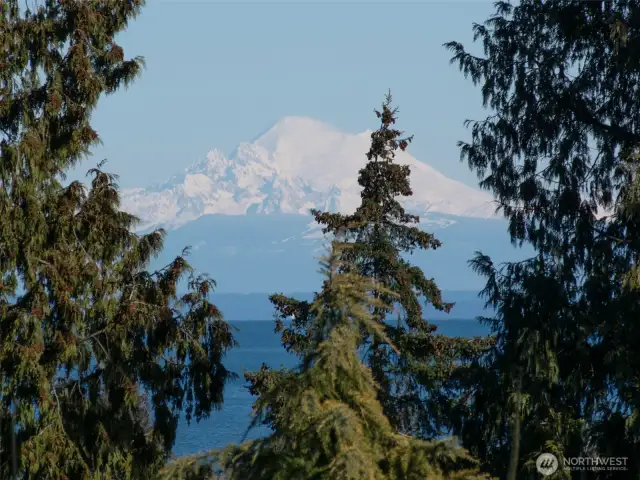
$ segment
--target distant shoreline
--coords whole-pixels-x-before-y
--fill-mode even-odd
[[[477,318],[460,318],[454,317],[456,318],[443,318],[431,319],[427,318],[426,320],[429,322],[479,322]],[[271,322],[275,319],[230,319],[225,317],[224,320],[231,323],[236,322]],[[284,321],[288,323],[292,320],[287,319]]]
[[[274,308],[268,298],[273,293],[215,293],[211,294],[211,300],[221,312],[226,321],[233,322],[258,321],[269,321],[273,319],[274,313]],[[485,301],[478,297],[478,292],[472,291],[443,291],[441,296],[444,300],[455,304],[450,313],[437,310],[431,305],[424,305],[423,317],[430,321],[436,322],[451,321],[476,321],[477,316],[491,316],[492,312],[484,308]],[[295,292],[284,294],[302,301],[313,301],[314,292]],[[392,313],[389,318],[394,321],[397,313]]]

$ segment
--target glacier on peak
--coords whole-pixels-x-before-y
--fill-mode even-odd
[[[307,214],[310,208],[351,213],[360,204],[360,188],[357,182],[358,172],[365,164],[370,142],[370,130],[357,134],[345,133],[324,122],[307,117],[288,116],[280,120],[253,141],[240,143],[230,157],[216,149],[209,151],[204,159],[171,176],[167,181],[147,188],[126,189],[122,191],[123,209],[141,218],[140,230],[162,226],[171,230],[209,213],[233,215],[285,213]],[[470,217],[493,218],[495,209],[492,197],[486,193],[449,178],[425,163],[419,161],[406,152],[399,152],[395,161],[411,166],[411,184],[414,195],[403,202],[408,211],[420,215],[431,212]]]

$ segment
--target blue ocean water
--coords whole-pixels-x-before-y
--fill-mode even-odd
[[[184,420],[179,426],[173,455],[181,456],[221,447],[231,443],[240,443],[251,421],[251,411],[254,398],[249,394],[243,375],[244,371],[256,371],[264,363],[274,368],[282,366],[292,367],[296,365],[297,358],[289,354],[281,347],[279,334],[274,333],[274,323],[269,321],[228,322],[238,329],[234,334],[240,345],[231,351],[225,362],[226,367],[238,375],[238,380],[228,385],[222,410],[213,413],[209,418],[198,423],[193,422],[189,426]],[[438,326],[438,332],[449,336],[470,337],[488,334],[488,329],[475,320],[444,320],[431,322]],[[251,430],[249,438],[255,438],[269,433],[266,428]]]

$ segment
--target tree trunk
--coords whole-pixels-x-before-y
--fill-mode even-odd
[[[517,475],[519,458],[520,440],[521,412],[522,407],[521,403],[522,387],[522,379],[523,375],[521,367],[519,370],[516,387],[516,403],[512,419],[512,441],[511,452],[507,480],[517,480]]]

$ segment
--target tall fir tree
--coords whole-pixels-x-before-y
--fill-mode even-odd
[[[385,307],[374,292],[394,295],[367,278],[340,268],[342,253],[350,246],[335,244],[324,264],[325,282],[313,305],[314,323],[308,327],[313,331],[299,371],[287,370],[273,377],[274,382],[256,400],[255,408],[257,415],[269,415],[275,419],[274,431],[270,436],[211,454],[187,458],[170,465],[163,473],[166,479],[195,478],[187,476],[200,466],[216,463],[223,478],[230,480],[273,479],[289,480],[432,479],[482,479],[487,477],[477,471],[474,460],[452,440],[429,442],[398,434],[384,415],[376,394],[377,386],[369,368],[363,365],[358,354],[362,330],[393,348],[383,328],[370,312]],[[196,478],[214,478],[209,468],[207,473]]]
[[[487,345],[487,339],[458,339],[436,334],[436,326],[423,319],[423,302],[428,302],[439,310],[449,311],[454,305],[444,301],[434,279],[427,278],[423,271],[405,258],[416,251],[440,248],[441,243],[432,235],[418,228],[419,217],[406,213],[399,200],[412,195],[410,184],[410,167],[395,162],[396,152],[405,150],[412,139],[395,128],[397,110],[391,106],[392,97],[388,94],[380,110],[375,112],[380,122],[380,128],[371,134],[371,147],[366,156],[368,161],[359,174],[358,182],[361,187],[361,204],[353,214],[348,215],[312,210],[316,222],[322,225],[325,234],[333,235],[344,231],[345,239],[352,247],[344,251],[342,261],[346,271],[373,279],[384,288],[372,294],[383,303],[372,311],[373,318],[385,327],[386,334],[401,352],[396,354],[386,343],[364,334],[367,361],[380,388],[378,394],[385,413],[399,432],[432,439],[445,433],[448,427],[444,413],[443,386],[454,370],[473,360]],[[303,355],[308,347],[311,333],[309,326],[315,322],[311,304],[277,294],[270,297],[277,310],[276,329],[282,332],[283,343],[288,350]],[[260,391],[260,377],[268,370],[264,368],[257,376],[248,376],[255,384],[255,393]],[[398,306],[401,310],[397,322],[390,321]],[[294,316],[291,326],[285,328],[284,319]]]
[[[483,104],[494,111],[484,121],[472,122],[472,142],[461,144],[462,157],[481,180],[481,185],[495,196],[510,224],[509,232],[514,244],[529,243],[537,252],[530,260],[499,267],[479,253],[472,265],[487,276],[486,299],[497,308],[497,317],[489,319],[499,342],[467,378],[466,396],[460,398],[457,432],[465,445],[496,475],[504,474],[511,451],[519,444],[518,478],[535,478],[534,457],[545,451],[564,457],[614,456],[627,457],[626,478],[636,478],[640,471],[638,425],[640,356],[636,347],[640,338],[637,322],[640,295],[627,281],[638,259],[637,233],[630,192],[634,192],[634,169],[628,167],[627,157],[640,143],[638,124],[640,105],[635,94],[640,73],[638,22],[639,1],[596,1],[590,2],[525,0],[516,4],[496,2],[496,12],[483,24],[473,25],[475,37],[483,44],[484,56],[472,55],[458,42],[447,44],[462,72],[482,89]],[[620,478],[619,471],[568,471],[561,468],[554,478]],[[519,439],[507,426],[519,419]],[[509,398],[520,390],[520,409]]]
[[[140,237],[130,232],[137,220],[119,209],[119,195],[114,176],[97,169],[92,170],[89,189],[79,182],[62,183],[65,172],[80,161],[99,140],[89,121],[100,97],[129,84],[141,70],[142,58],[126,59],[115,38],[141,10],[143,0],[46,0],[30,10],[19,0],[0,1],[0,477],[22,479],[123,479],[144,478],[160,469],[173,445],[179,416],[201,418],[222,403],[223,386],[231,374],[222,365],[223,355],[234,344],[230,329],[207,296],[215,284],[209,278],[196,276],[182,255],[161,271],[147,271],[149,261],[161,251],[164,233],[160,230]],[[189,292],[179,295],[179,282],[189,282]]]

